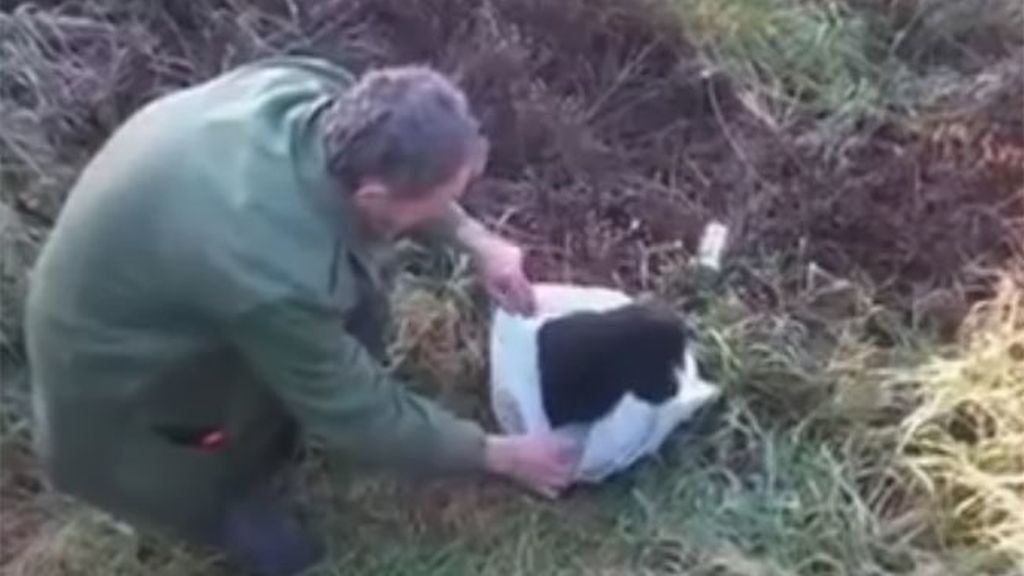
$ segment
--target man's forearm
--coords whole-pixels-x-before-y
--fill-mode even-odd
[[[460,248],[473,253],[479,253],[484,245],[494,238],[494,234],[485,226],[466,212],[459,204],[453,202],[446,217],[446,226],[450,231],[451,238]]]
[[[480,471],[488,465],[484,430],[476,422],[457,416],[395,381],[345,328],[343,320],[335,310],[304,301],[270,302],[232,320],[224,330],[282,403],[311,436],[355,459],[404,467],[458,471]]]
[[[425,224],[412,235],[431,242],[438,242],[451,245],[460,249],[472,252],[487,232],[484,226],[471,216],[457,202],[452,202],[445,213],[435,221]]]
[[[537,303],[530,280],[526,277],[523,267],[523,252],[521,248],[488,229],[463,211],[458,205],[453,203],[445,218],[449,231],[449,237],[456,244],[471,254],[480,272],[484,285],[492,297],[505,309],[518,314],[532,315],[536,310]]]

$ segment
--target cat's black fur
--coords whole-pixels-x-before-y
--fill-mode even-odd
[[[682,365],[685,348],[690,332],[683,320],[667,307],[653,303],[634,303],[606,311],[573,313],[546,322],[539,330],[537,342],[543,405],[549,422],[555,427],[571,423],[589,423],[597,420],[609,412],[628,390],[651,403],[661,402],[676,394],[678,386],[674,371]]]

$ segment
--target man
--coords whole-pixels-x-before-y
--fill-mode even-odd
[[[197,86],[165,96],[141,109],[112,136],[80,176],[38,261],[29,297],[26,330],[40,453],[56,487],[138,525],[161,528],[219,549],[252,574],[297,574],[321,559],[320,545],[303,532],[266,488],[293,448],[295,429],[358,462],[389,465],[408,472],[489,473],[510,478],[552,497],[568,484],[572,466],[567,448],[553,438],[486,435],[479,425],[451,414],[393,382],[380,366],[386,313],[378,254],[397,235],[423,230],[449,238],[472,253],[490,293],[508,310],[529,314],[534,305],[519,249],[465,215],[456,202],[483,168],[486,148],[463,95],[440,75],[420,67],[384,69],[357,79],[331,64],[315,58],[281,57],[246,65]]]

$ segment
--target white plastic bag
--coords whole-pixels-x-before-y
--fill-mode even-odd
[[[606,288],[557,284],[539,284],[535,286],[539,308],[538,313],[530,318],[510,315],[500,309],[495,315],[490,334],[490,377],[492,410],[501,429],[507,433],[522,433],[552,430],[542,406],[536,344],[537,332],[544,322],[565,314],[584,310],[601,311],[629,304],[633,299],[622,292]],[[653,405],[627,393],[606,417],[590,425],[571,425],[555,431],[575,439],[580,453],[575,479],[579,482],[595,483],[629,467],[641,458],[655,452],[674,429],[693,416],[696,411],[720,395],[719,388],[700,379],[692,352],[688,350],[684,368],[677,372],[680,384],[677,395],[663,404]]]

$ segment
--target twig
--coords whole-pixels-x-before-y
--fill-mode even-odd
[[[716,120],[720,127],[724,136],[731,146],[739,159],[754,176],[757,180],[761,181],[765,180],[744,151],[732,134],[725,120],[720,107],[716,91],[713,82],[708,82],[708,91],[712,107]]]

